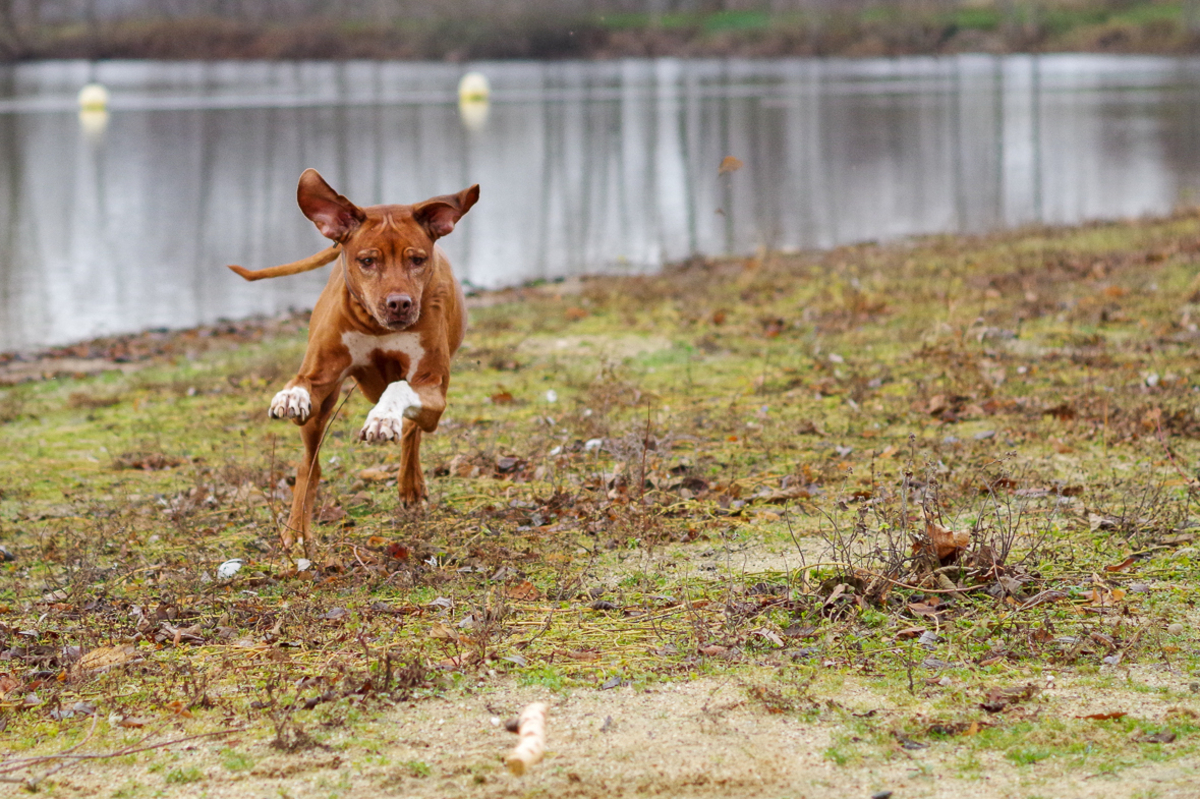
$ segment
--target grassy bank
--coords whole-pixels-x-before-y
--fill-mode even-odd
[[[332,59],[365,58],[447,60],[531,58],[602,58],[659,56],[872,56],[974,52],[1036,52],[1193,53],[1200,44],[1197,10],[1185,2],[1133,0],[1129,2],[1080,2],[963,4],[897,3],[770,13],[765,10],[694,11],[662,14],[567,12],[553,5],[544,8],[519,3],[508,13],[469,11],[450,17],[426,14],[362,19],[301,14],[282,18],[249,19],[244,16],[162,17],[52,24],[14,23],[0,33],[0,56],[9,60],[57,58],[264,59]]]
[[[9,376],[51,375],[0,389],[0,544],[0,653],[0,777],[54,792],[119,796],[542,795],[784,795],[803,779],[811,795],[1135,795],[1186,796],[1200,769],[1200,643],[1197,487],[1200,215],[1184,212],[1170,219],[907,243],[683,265],[655,278],[595,278],[474,298],[467,344],[456,360],[448,416],[424,449],[432,501],[419,513],[395,507],[396,450],[356,442],[367,405],[351,391],[326,443],[317,562],[297,564],[275,548],[299,437],[290,425],[266,419],[266,403],[299,361],[304,331],[295,321],[123,340],[61,352]],[[511,779],[498,761],[512,741],[495,723],[535,698],[551,701],[550,758],[526,783]],[[72,377],[115,353],[127,370]],[[218,578],[217,565],[236,557],[245,563],[232,579]],[[39,759],[75,747],[93,760]]]

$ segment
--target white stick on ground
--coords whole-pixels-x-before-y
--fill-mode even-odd
[[[548,706],[544,703],[538,702],[530,705],[524,709],[518,718],[518,733],[521,741],[506,758],[506,765],[513,774],[520,776],[542,759],[545,749],[545,723]]]

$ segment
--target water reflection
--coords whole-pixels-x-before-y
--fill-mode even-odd
[[[979,231],[1034,221],[1059,222],[1160,212],[1195,198],[1200,131],[1200,61],[1086,56],[961,57],[858,61],[649,61],[477,64],[491,82],[490,102],[459,107],[456,88],[463,69],[452,65],[389,63],[45,63],[0,69],[0,351],[75,340],[114,331],[192,324],[311,304],[324,280],[324,272],[249,285],[223,270],[225,262],[256,268],[297,259],[325,245],[295,206],[295,179],[313,165],[338,189],[360,203],[414,201],[481,183],[482,200],[445,243],[462,277],[480,287],[593,271],[651,269],[688,255],[746,252],[759,247],[804,248],[938,231]],[[90,79],[108,85],[112,99],[106,119],[77,115],[75,92]],[[742,170],[719,176],[717,166],[730,153],[746,162]]]

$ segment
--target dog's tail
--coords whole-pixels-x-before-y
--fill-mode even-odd
[[[228,268],[248,281],[254,281],[269,278],[292,275],[313,270],[325,265],[337,258],[340,252],[340,245],[335,244],[320,252],[298,261],[254,271],[248,270],[238,265],[229,265]]]

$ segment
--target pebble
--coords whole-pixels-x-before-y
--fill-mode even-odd
[[[1169,625],[1167,629],[1168,634],[1175,636],[1182,635],[1185,629],[1184,624],[1176,622]]]
[[[217,578],[225,580],[232,579],[240,570],[245,562],[241,559],[235,558],[224,562],[217,568]]]

